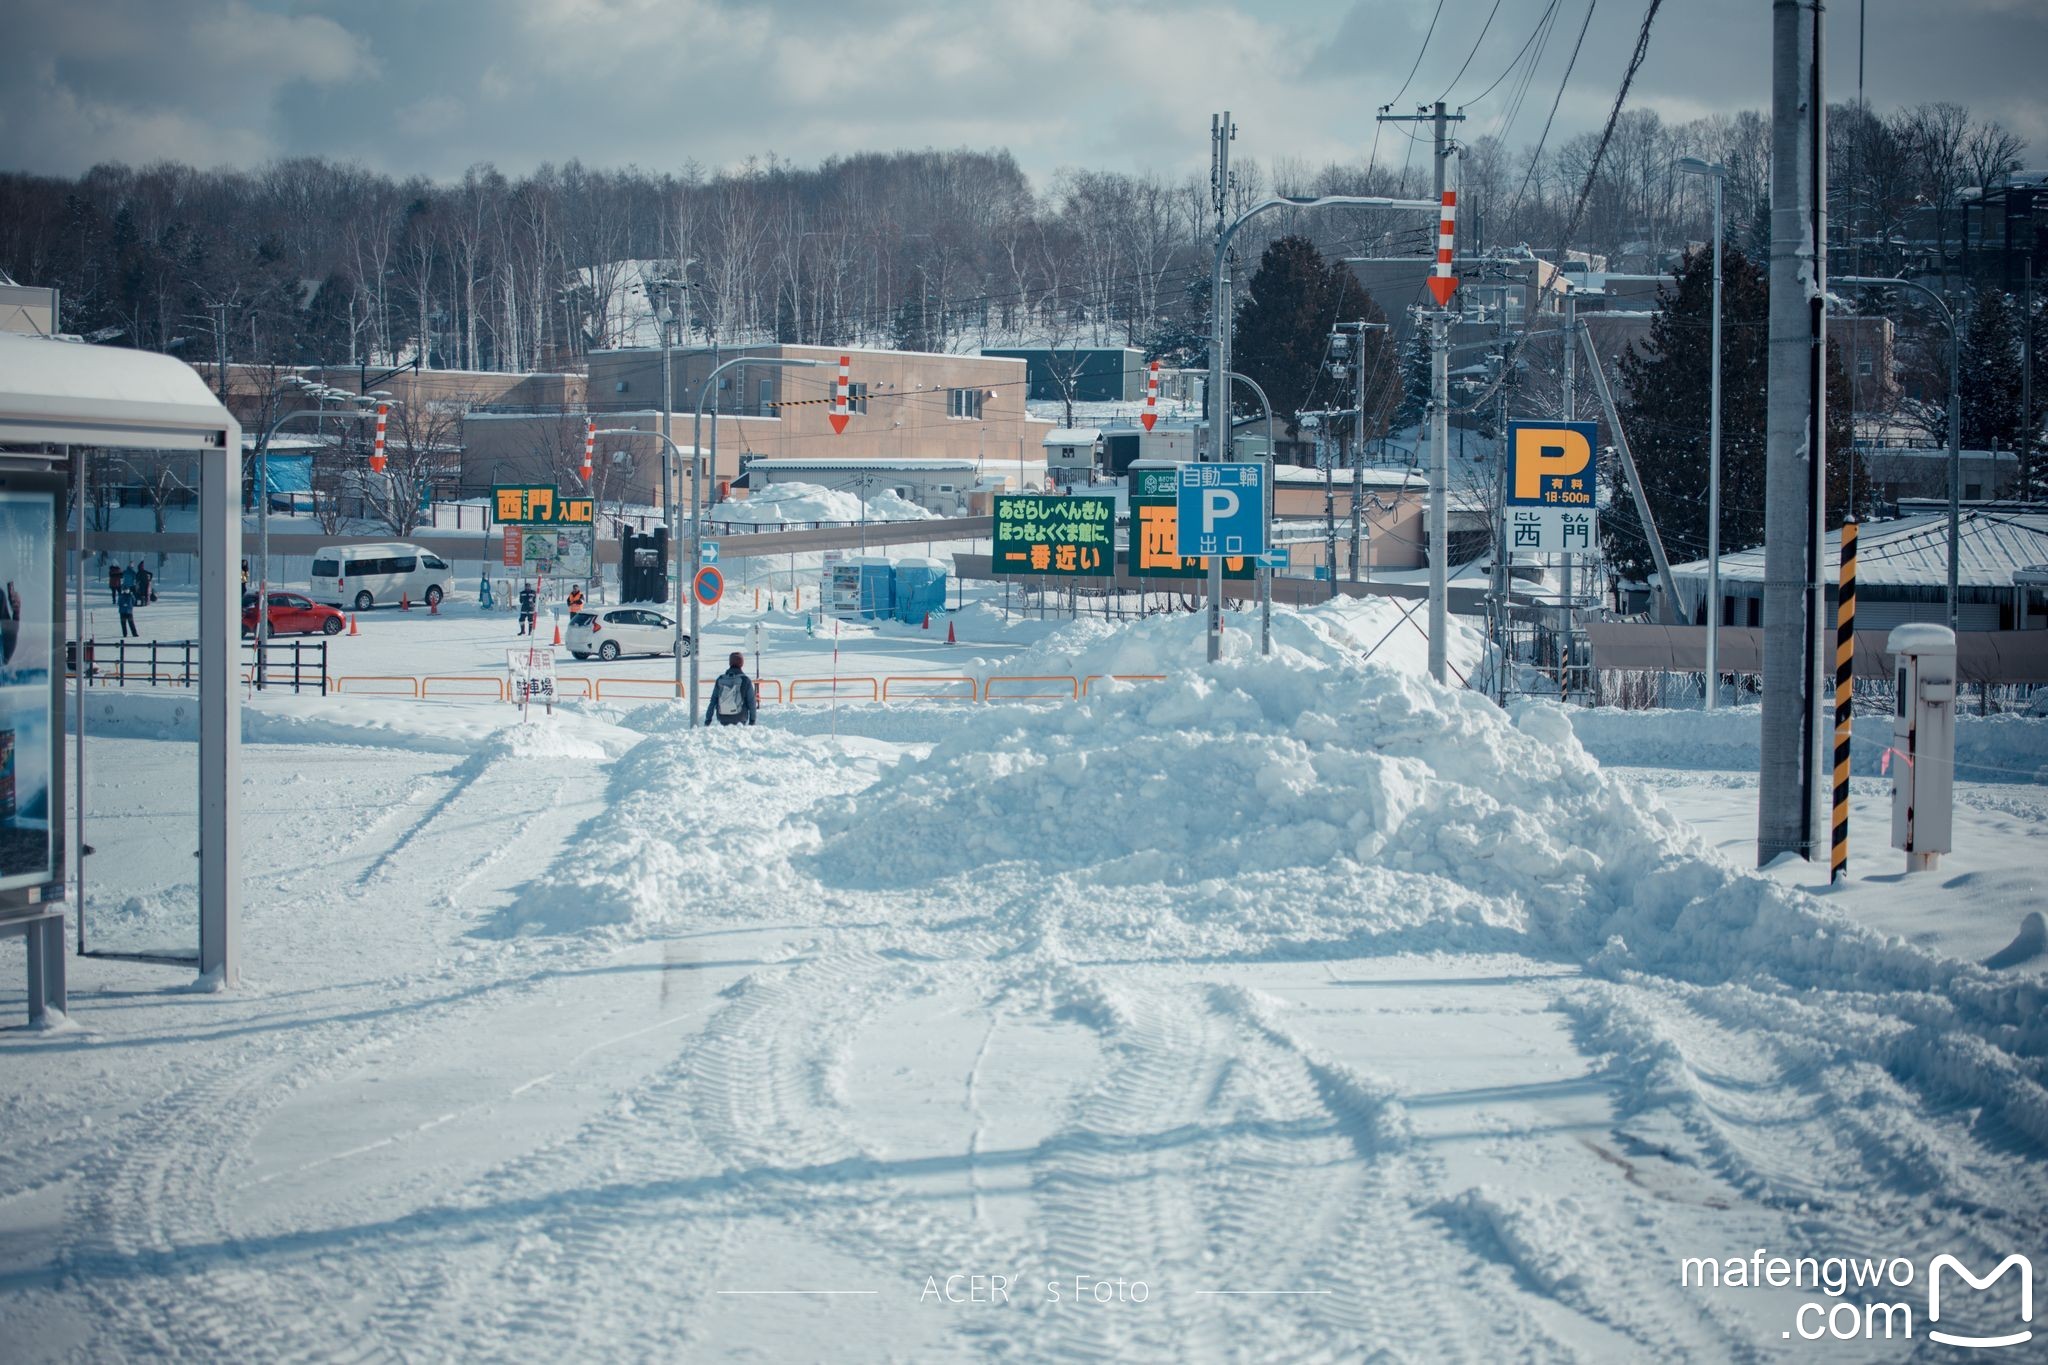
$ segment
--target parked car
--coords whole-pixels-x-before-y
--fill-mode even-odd
[[[333,607],[317,603],[300,593],[272,591],[269,596],[269,633],[273,636],[289,634],[340,634],[345,624],[342,612]],[[242,628],[244,636],[254,636],[257,626],[257,594],[252,592],[243,596]]]
[[[410,543],[325,546],[316,552],[311,565],[311,597],[331,605],[364,612],[379,604],[395,605],[406,599],[431,606],[438,605],[452,589],[453,572],[449,564],[436,555]]]
[[[589,609],[572,615],[563,642],[573,656],[580,659],[594,655],[608,661],[626,654],[673,655],[676,649],[676,617],[645,605]],[[681,656],[690,658],[694,645],[688,634],[681,637]]]

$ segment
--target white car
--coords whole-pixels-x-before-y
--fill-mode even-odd
[[[648,606],[629,605],[585,610],[572,614],[564,641],[566,648],[579,660],[595,655],[608,662],[626,654],[673,655],[677,649],[676,618],[659,610]],[[694,650],[690,636],[683,635],[680,645],[682,657],[690,657]]]
[[[395,605],[408,601],[433,607],[442,602],[453,588],[453,572],[449,564],[435,554],[409,542],[326,546],[316,551],[311,566],[310,596],[317,602],[362,613],[378,605]]]

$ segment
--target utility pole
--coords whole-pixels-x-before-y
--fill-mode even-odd
[[[1432,342],[1431,457],[1431,495],[1427,516],[1428,553],[1430,564],[1429,593],[1428,664],[1431,677],[1440,683],[1446,679],[1448,516],[1449,476],[1448,405],[1449,289],[1438,296],[1436,309],[1429,316]],[[1435,200],[1448,211],[1452,206],[1445,201],[1446,166],[1452,147],[1448,139],[1448,124],[1465,119],[1463,113],[1448,114],[1444,102],[1438,101],[1410,115],[1378,115],[1380,122],[1429,122],[1433,129],[1433,187]],[[1440,227],[1438,265],[1449,265],[1445,255],[1451,248],[1448,216]]]
[[[1827,328],[1828,252],[1827,219],[1828,179],[1826,86],[1824,60],[1824,0],[1811,0],[1811,37],[1809,150],[1811,267],[1808,283],[1809,378],[1808,435],[1808,503],[1806,655],[1806,705],[1801,715],[1806,768],[1804,789],[1805,857],[1810,863],[1827,857],[1830,804],[1831,699],[1834,679],[1829,663],[1825,578],[1823,570],[1827,484]]]
[[[1358,325],[1353,360],[1356,375],[1355,394],[1356,417],[1350,455],[1352,481],[1350,510],[1348,576],[1350,582],[1357,583],[1360,578],[1364,456],[1367,438],[1367,382],[1364,362],[1365,336],[1373,325],[1361,320]],[[1386,330],[1391,330],[1391,324],[1382,324]]]
[[[2021,410],[2020,497],[2024,502],[2033,498],[2036,479],[2035,460],[2036,433],[2034,428],[2032,390],[2034,313],[2032,256],[2029,252],[2022,260],[2023,272],[2021,346],[2022,371],[2021,382]]]
[[[1574,560],[1570,553],[1561,554],[1560,594],[1561,618],[1559,669],[1560,701],[1568,695],[1569,668],[1571,663],[1574,607]],[[1567,280],[1564,300],[1565,304],[1562,421],[1569,422],[1576,420],[1576,296]]]
[[[1787,851],[1811,858],[1811,633],[1818,623],[1805,620],[1811,525],[1805,506],[1810,480],[1813,357],[1808,275],[1817,246],[1812,237],[1815,184],[1811,127],[1818,93],[1813,87],[1813,32],[1805,14],[1812,0],[1773,0],[1773,72],[1770,281],[1762,714],[1759,777],[1758,865],[1767,864]]]
[[[1222,462],[1230,459],[1231,431],[1230,413],[1231,323],[1226,257],[1229,216],[1229,145],[1237,133],[1229,110],[1212,117],[1212,198],[1217,259],[1214,270],[1212,308],[1214,320],[1208,401],[1211,435],[1204,455],[1209,461]],[[1222,630],[1223,556],[1214,553],[1208,557],[1207,659],[1214,663],[1222,658]]]

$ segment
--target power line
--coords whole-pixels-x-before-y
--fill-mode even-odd
[[[1530,160],[1524,179],[1517,191],[1509,212],[1509,218],[1513,219],[1520,211],[1523,195],[1538,166],[1559,106],[1579,56],[1597,4],[1597,0],[1589,0],[1586,14],[1548,117]]]
[[[1494,0],[1494,4],[1481,28],[1467,57],[1443,92],[1438,98],[1437,102],[1442,102],[1447,99],[1451,91],[1463,77],[1477,53],[1500,7],[1500,0]]]
[[[1551,21],[1556,11],[1559,0],[1551,0],[1538,20],[1530,35],[1498,77],[1477,95],[1464,102],[1464,107],[1469,108],[1483,100],[1509,76],[1521,63],[1523,58]]]
[[[1437,0],[1436,7],[1422,43],[1410,71],[1401,88],[1388,104],[1389,108],[1399,103],[1412,81],[1427,50],[1436,25],[1441,15],[1444,0]]]
[[[1661,6],[1662,0],[1650,0],[1639,33],[1631,60],[1590,163],[1576,202],[1559,241],[1557,261],[1560,266],[1565,262],[1569,239],[1579,224],[1633,80],[1645,58],[1652,24]]]

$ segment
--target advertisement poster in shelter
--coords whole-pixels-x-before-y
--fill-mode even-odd
[[[45,884],[57,877],[52,805],[56,695],[51,682],[55,592],[54,583],[57,494],[49,491],[0,487],[0,891]]]
[[[590,525],[576,526],[507,525],[503,529],[501,566],[525,576],[587,579],[593,575],[595,561],[595,527]]]

